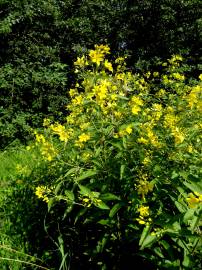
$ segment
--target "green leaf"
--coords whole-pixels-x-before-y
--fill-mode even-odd
[[[95,204],[95,206],[101,209],[105,210],[109,210],[110,209],[109,206],[108,206],[102,201],[100,202]]]
[[[164,258],[164,256],[162,252],[160,247],[156,247],[155,249],[154,247],[154,251],[160,258]]]
[[[190,267],[191,265],[190,257],[188,255],[184,255],[184,259],[182,263],[183,266],[185,267]],[[189,268],[189,269],[190,269],[191,268]]]
[[[109,216],[111,218],[116,214],[123,205],[122,203],[118,203],[114,205],[110,211]]]
[[[63,183],[64,182],[61,182],[56,186],[55,191],[56,196],[57,195]]]
[[[80,175],[76,180],[77,182],[78,180],[78,182],[90,177],[91,177],[97,174],[98,172],[94,170],[89,170],[85,172]]]
[[[80,210],[76,216],[74,222],[75,225],[81,216],[82,217],[85,213],[86,213],[88,209],[86,208],[84,208]]]
[[[183,215],[183,220],[185,223],[189,220],[193,218],[195,214],[195,209],[188,209],[184,216]]]
[[[50,198],[48,202],[48,212],[49,212],[56,202],[56,199],[54,198]]]
[[[198,216],[195,215],[192,220],[191,225],[190,223],[190,227],[192,231],[193,233],[195,229],[200,221],[201,218],[200,215]]]
[[[119,200],[121,199],[117,196],[111,193],[104,193],[106,194],[102,194],[100,195],[100,199],[101,199],[105,201],[115,200]]]
[[[140,238],[139,245],[141,246],[144,240],[148,235],[150,231],[150,226],[145,226],[143,230]]]
[[[202,193],[202,183],[191,183],[184,181],[183,184],[193,192],[196,192],[194,191],[201,193]]]
[[[180,212],[180,213],[184,213],[185,212],[187,208],[181,203],[177,201],[174,201],[174,202],[176,206]]]
[[[75,199],[74,193],[73,192],[69,190],[65,190],[65,194],[70,201],[74,201]]]
[[[68,176],[68,175],[72,175],[79,170],[77,169],[79,168],[74,168],[76,167],[72,168],[69,170],[67,172],[64,176],[64,178]]]
[[[109,220],[107,219],[101,219],[101,220],[96,223],[98,223],[105,226],[108,225],[109,225]]]
[[[92,192],[91,191],[91,190],[84,186],[80,185],[79,184],[80,193],[85,196],[90,196]]]
[[[159,239],[158,238],[156,235],[147,235],[142,244],[140,248],[140,250],[142,250],[146,247],[150,246]]]

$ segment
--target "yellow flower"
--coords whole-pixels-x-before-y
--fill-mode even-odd
[[[104,60],[104,54],[101,52],[99,52],[95,50],[90,50],[89,55],[90,58],[92,62],[97,64],[99,67],[100,63]]]
[[[172,76],[176,79],[180,81],[181,81],[185,80],[185,76],[183,74],[177,73],[173,73]]]
[[[145,217],[145,216],[149,216],[149,206],[140,206],[138,209],[139,214],[140,212],[140,216]]]
[[[136,115],[141,111],[141,108],[138,106],[136,105],[132,107],[132,112],[135,116]]]
[[[35,191],[35,195],[39,198],[48,203],[49,201],[48,195],[51,193],[51,189],[48,188],[48,187],[41,185],[42,186],[38,186]]]
[[[141,106],[143,105],[143,101],[140,97],[136,96],[133,96],[131,100],[132,103],[136,105]]]
[[[130,125],[126,127],[125,131],[129,134],[131,134],[133,131],[131,125]]]
[[[143,206],[143,205],[139,207],[137,211],[139,212],[139,218],[136,218],[136,220],[137,220],[139,224],[148,224],[153,220],[148,216],[150,215],[149,206]]]
[[[112,72],[113,72],[113,68],[111,63],[107,60],[105,60],[104,63],[105,68]]]
[[[186,199],[190,208],[194,208],[200,205],[201,203],[202,205],[202,194],[201,194],[197,192],[193,192],[195,193],[191,193],[189,194],[187,199]]]
[[[148,144],[148,140],[142,137],[141,137],[137,139],[138,143]]]
[[[78,57],[77,59],[74,63],[75,66],[84,67],[86,65],[88,65],[88,63],[84,56],[80,57],[82,58]]]
[[[180,144],[184,141],[185,137],[183,133],[179,130],[180,129],[176,127],[172,129],[172,133],[170,133],[174,136],[175,142],[175,144]]]
[[[137,190],[138,194],[140,194],[144,200],[145,196],[146,195],[151,191],[153,190],[153,184],[145,179],[141,179],[143,180],[140,180],[137,186]]]

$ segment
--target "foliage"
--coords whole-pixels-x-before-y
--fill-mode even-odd
[[[44,132],[34,131],[36,142],[28,146],[27,152],[38,151],[34,156],[35,168],[27,175],[21,172],[21,176],[25,179],[23,187],[19,190],[22,200],[26,200],[30,208],[34,195],[39,198],[43,207],[47,206],[48,213],[44,214],[45,232],[57,246],[56,252],[51,253],[52,258],[61,257],[61,262],[56,266],[62,269],[85,269],[126,269],[129,261],[135,261],[139,268],[166,269],[198,269],[200,264],[202,196],[201,175],[201,84],[202,74],[198,80],[184,76],[188,67],[183,65],[183,58],[179,55],[174,55],[166,61],[159,63],[158,71],[147,72],[143,74],[133,73],[126,68],[125,57],[114,58],[113,62],[109,62],[110,48],[105,45],[96,45],[95,49],[80,57],[74,63],[78,81],[69,91],[71,101],[67,105],[68,115],[65,123],[55,122],[48,118],[44,119]],[[29,202],[27,194],[31,197]]]
[[[76,53],[84,53],[88,47],[92,47],[96,43],[106,42],[116,51],[128,51],[131,59],[128,63],[132,66],[137,59],[149,59],[154,56],[166,57],[171,54],[181,51],[190,55],[193,67],[199,63],[199,53],[201,37],[200,0],[173,1],[163,0],[159,1],[153,0],[142,1],[114,0],[86,0],[82,1],[64,0],[57,1],[53,0],[0,0],[0,60],[1,64],[0,71],[0,135],[2,148],[12,141],[16,137],[22,141],[28,136],[28,125],[36,127],[40,125],[44,116],[51,116],[61,120],[62,115],[54,114],[67,103],[66,91],[75,79],[72,73],[72,61]],[[9,124],[9,130],[5,127]]]
[[[28,269],[51,269],[44,267],[43,256],[39,260],[36,256],[36,252],[30,249],[30,244],[34,245],[34,241],[38,247],[38,241],[34,237],[37,237],[37,229],[39,232],[40,236],[43,229],[43,222],[44,214],[42,216],[40,225],[40,212],[36,210],[38,204],[28,189],[30,188],[30,182],[24,183],[24,178],[27,177],[36,166],[37,162],[33,158],[33,151],[32,154],[23,147],[19,145],[6,150],[0,154],[0,214],[1,218],[0,237],[0,268],[4,270],[11,269],[15,270]],[[31,229],[35,231],[33,238],[31,231]],[[47,250],[46,258],[48,258],[48,247]],[[30,235],[28,243],[27,239],[28,239],[27,235]],[[39,256],[40,252],[38,252]]]

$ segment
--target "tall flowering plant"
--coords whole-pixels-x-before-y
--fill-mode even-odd
[[[75,62],[75,71],[78,81],[68,92],[71,101],[67,105],[67,115],[65,123],[53,122],[49,119],[44,119],[44,133],[35,132],[36,142],[32,147],[37,147],[41,155],[47,163],[50,171],[43,171],[42,175],[53,173],[51,180],[35,179],[38,184],[35,188],[35,194],[47,204],[49,211],[54,211],[55,207],[62,204],[64,209],[63,218],[72,215],[76,224],[80,217],[92,224],[101,224],[102,232],[99,238],[95,233],[97,241],[92,248],[99,254],[106,250],[113,255],[113,243],[121,242],[139,244],[139,251],[144,250],[147,255],[161,267],[189,267],[194,265],[193,257],[197,252],[200,242],[200,232],[202,194],[201,175],[201,110],[202,106],[201,95],[201,74],[198,80],[189,80],[183,73],[183,60],[181,56],[175,55],[166,62],[161,63],[161,72],[148,72],[141,74],[134,74],[127,69],[124,57],[119,57],[111,61],[107,60],[111,49],[106,45],[96,45],[94,50],[90,50],[88,54],[78,58]],[[174,255],[181,252],[180,259]]]

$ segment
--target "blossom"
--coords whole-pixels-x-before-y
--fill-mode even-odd
[[[190,193],[187,198],[188,199],[186,199],[190,208],[194,208],[200,205],[201,203],[202,205],[202,194],[201,194],[197,192],[193,192],[195,193]]]
[[[51,189],[50,189],[47,187],[43,185],[36,187],[35,194],[37,197],[48,203],[49,201],[48,195],[51,193]]]

